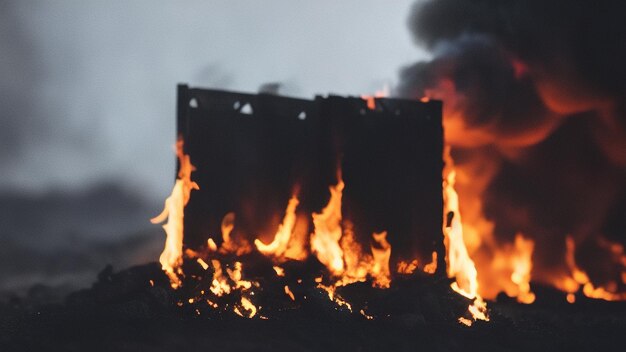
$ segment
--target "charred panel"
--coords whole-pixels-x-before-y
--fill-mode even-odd
[[[312,101],[261,94],[257,95],[200,89],[179,86],[178,131],[185,141],[185,148],[197,170],[192,176],[202,189],[193,193],[185,212],[185,245],[192,248],[203,245],[208,237],[219,239],[221,221],[225,214],[233,211],[236,215],[235,235],[250,241],[257,237],[269,239],[276,230],[290,196],[296,194],[300,200],[299,213],[310,217],[311,212],[320,212],[329,198],[328,186],[336,184],[339,166],[345,183],[343,210],[344,220],[354,224],[355,234],[364,248],[368,248],[373,232],[387,231],[394,259],[410,259],[418,256],[422,263],[429,261],[432,251],[442,249],[441,219],[442,215],[441,177],[443,148],[440,103],[390,99],[376,99],[376,109],[369,109],[361,98],[319,97]]]

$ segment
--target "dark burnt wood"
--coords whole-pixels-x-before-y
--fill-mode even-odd
[[[193,248],[203,245],[209,236],[219,240],[221,219],[228,211],[236,214],[235,236],[250,241],[257,237],[270,240],[281,220],[290,195],[297,193],[300,200],[299,212],[309,218],[312,212],[319,212],[329,199],[328,187],[337,183],[337,166],[341,167],[345,184],[343,209],[344,219],[353,222],[359,243],[367,250],[373,232],[388,231],[393,260],[419,258],[422,263],[430,261],[431,252],[438,250],[443,259],[441,227],[442,213],[441,183],[443,136],[441,121],[441,103],[393,99],[376,99],[376,109],[369,109],[362,98],[330,96],[306,100],[263,94],[255,95],[194,88],[180,85],[178,95],[178,131],[185,141],[185,148],[197,170],[192,177],[200,186],[200,191],[194,191],[185,212],[185,244]],[[245,114],[247,104],[252,110],[252,114]],[[303,112],[307,118],[299,118]]]

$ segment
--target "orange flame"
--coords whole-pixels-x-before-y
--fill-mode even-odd
[[[250,252],[252,249],[248,242],[244,240],[240,241],[236,241],[230,236],[235,226],[235,215],[233,212],[229,212],[222,218],[221,229],[221,233],[223,242],[219,248],[211,237],[207,241],[207,247],[210,252],[215,252],[217,251],[223,254],[233,253],[239,256]]]
[[[159,259],[163,269],[169,278],[171,283],[172,288],[176,289],[181,285],[181,281],[179,277],[182,273],[181,265],[182,261],[183,238],[184,234],[183,228],[184,208],[187,204],[190,198],[190,194],[193,189],[198,190],[199,186],[195,182],[191,181],[191,174],[196,168],[191,164],[189,155],[183,153],[183,140],[179,139],[176,144],[176,154],[179,160],[180,166],[178,177],[173,188],[171,195],[166,199],[163,211],[150,221],[155,224],[168,221],[162,226],[166,233],[165,247]]]
[[[251,318],[255,316],[257,312],[257,308],[250,300],[245,297],[241,297],[241,310],[237,305],[234,309],[234,312],[242,317]]]
[[[431,262],[425,265],[423,269],[423,271],[430,274],[434,274],[436,272],[437,268],[437,262],[438,256],[436,251],[433,251],[432,254],[432,258]]]
[[[218,297],[229,294],[235,290],[241,293],[240,305],[233,308],[235,313],[243,317],[251,318],[255,316],[258,310],[247,295],[253,295],[253,292],[250,291],[253,286],[258,286],[259,283],[243,279],[243,266],[241,262],[235,262],[233,268],[226,268],[226,275],[219,260],[213,259],[211,262],[214,269],[213,279],[210,289],[211,292]],[[210,306],[217,309],[220,306],[215,303],[208,301]]]
[[[530,289],[530,282],[532,266],[532,255],[534,247],[534,242],[529,239],[525,239],[521,234],[517,234],[515,240],[515,252],[512,257],[513,265],[513,272],[511,275],[511,281],[517,285],[518,290],[517,297],[517,301],[521,303],[530,304],[535,301],[535,295]]]
[[[376,233],[372,235],[371,255],[362,253],[362,247],[356,242],[351,222],[344,220],[342,229],[342,195],[344,184],[340,177],[338,184],[330,188],[331,196],[328,203],[320,214],[313,214],[314,232],[311,236],[311,250],[333,275],[333,282],[330,286],[321,283],[321,278],[316,279],[317,287],[325,290],[330,300],[334,301],[337,305],[345,307],[352,311],[351,305],[336,293],[336,288],[356,282],[364,282],[368,276],[372,278],[372,286],[379,288],[390,288],[391,278],[389,263],[391,252],[391,246],[386,238],[387,232]]]
[[[412,274],[418,267],[418,261],[419,260],[415,259],[414,260],[410,262],[402,261],[398,262],[396,271],[401,274]]]
[[[289,296],[292,301],[295,301],[295,297],[294,295],[287,285],[285,285],[284,288],[285,294]]]
[[[371,270],[371,274],[374,279],[374,287],[385,288],[390,287],[391,280],[390,277],[390,273],[389,262],[391,254],[391,246],[387,240],[386,241],[387,231],[373,234],[373,239],[379,248],[376,248],[373,244],[371,247],[373,258],[373,265]]]
[[[454,187],[456,174],[452,160],[448,149],[445,154],[446,164],[446,168],[444,171],[443,194],[444,202],[444,218],[443,225],[444,241],[447,251],[446,260],[448,268],[448,276],[457,280],[450,285],[456,292],[475,301],[468,308],[474,319],[488,321],[489,319],[486,313],[486,304],[478,294],[478,290],[477,271],[474,263],[470,257],[464,242],[462,222],[459,207],[458,195]]]
[[[339,245],[339,241],[342,235],[341,221],[342,217],[341,209],[342,195],[344,184],[341,179],[336,186],[330,186],[331,197],[326,207],[319,214],[315,213],[312,215],[315,231],[310,237],[311,249],[321,263],[325,265],[334,275],[340,275],[344,270],[343,251]]]
[[[534,249],[534,241],[526,238],[521,234],[517,234],[513,244],[507,244],[498,246],[494,248],[494,255],[488,273],[490,276],[488,284],[490,285],[492,290],[502,290],[510,297],[515,297],[519,303],[529,304],[534,302],[535,296],[530,289],[530,283],[532,267],[532,256]]]
[[[330,188],[331,196],[327,205],[320,214],[313,214],[314,232],[311,236],[311,249],[321,263],[325,265],[337,280],[333,283],[335,287],[341,286],[360,281],[365,281],[369,275],[373,280],[373,287],[388,288],[391,282],[389,264],[391,253],[391,246],[386,239],[387,232],[376,233],[372,235],[373,243],[371,247],[371,255],[364,254],[360,245],[356,242],[351,222],[345,220],[342,227],[342,215],[341,211],[344,182],[340,179],[337,185]]]
[[[373,96],[369,95],[361,95],[361,99],[365,100],[367,104],[368,109],[373,110],[375,110],[376,107],[375,98],[381,98],[388,97],[390,93],[389,85],[385,83],[382,90],[377,90]]]
[[[289,247],[291,241],[295,240],[294,233],[296,225],[297,216],[296,215],[296,209],[299,203],[297,197],[293,196],[288,203],[283,221],[279,226],[272,242],[268,244],[263,243],[261,240],[257,239],[254,242],[256,247],[262,254],[275,257],[276,258],[287,258],[299,260],[306,258],[306,253],[300,245],[296,246],[296,245]],[[298,251],[294,248],[298,246]],[[294,249],[294,250],[289,251],[289,249]]]
[[[568,302],[572,303],[576,300],[574,294],[582,285],[582,291],[585,296],[590,298],[607,300],[608,301],[617,301],[626,300],[626,292],[616,293],[604,287],[595,287],[589,278],[587,274],[578,267],[575,260],[575,240],[570,236],[566,236],[566,263],[570,271],[573,284],[571,280],[567,280],[565,287],[569,293],[568,298]],[[606,285],[609,286],[617,287],[615,283],[611,285]]]

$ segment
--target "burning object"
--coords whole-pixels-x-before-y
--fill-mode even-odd
[[[468,226],[461,218],[461,203],[455,187],[457,172],[448,146],[444,151],[440,119],[441,104],[428,99],[410,101],[384,98],[366,98],[317,97],[313,102],[263,94],[255,95],[198,89],[179,86],[179,179],[167,206],[177,206],[168,211],[178,217],[165,225],[169,240],[161,260],[173,288],[183,287],[188,303],[206,302],[208,308],[231,310],[239,316],[267,318],[263,313],[273,309],[256,303],[258,296],[276,281],[285,297],[298,304],[308,296],[295,288],[307,279],[339,306],[373,320],[377,315],[366,311],[372,303],[369,298],[354,301],[344,297],[356,285],[364,283],[375,289],[390,289],[395,278],[416,273],[444,276],[454,279],[450,287],[468,300],[467,314],[457,320],[469,326],[476,320],[490,320],[481,292],[503,292],[525,304],[533,303],[536,298],[531,286],[535,242],[518,233],[513,244],[490,244],[494,253],[491,259],[478,256],[485,271],[494,273],[481,288],[480,274],[468,248],[472,249],[472,238],[488,239],[490,222],[482,220],[486,227],[476,227],[476,217],[481,218],[479,203]],[[556,286],[565,292],[571,304],[578,289],[588,297],[609,300],[624,299],[615,286],[595,286],[573,260],[574,243],[568,238],[568,255],[562,259],[570,273],[553,279]],[[624,251],[608,242],[619,261]],[[187,264],[191,271],[184,269],[186,262],[200,264],[201,271]],[[184,179],[199,165],[193,179]],[[191,153],[198,156],[193,165],[189,164]],[[197,196],[188,197],[193,188]],[[177,236],[183,227],[184,237]]]
[[[263,312],[262,306],[254,306],[255,291],[263,291],[263,285],[255,280],[244,279],[244,265],[256,271],[264,265],[274,265],[265,274],[283,281],[284,294],[293,302],[303,298],[290,288],[303,282],[307,276],[339,306],[353,312],[353,306],[337,292],[349,285],[368,282],[375,289],[390,289],[394,275],[413,275],[417,270],[425,275],[442,275],[446,259],[455,269],[447,273],[457,281],[450,287],[475,302],[468,307],[472,318],[487,320],[484,303],[477,294],[475,269],[467,254],[463,255],[464,242],[456,224],[461,220],[457,209],[445,210],[455,224],[443,227],[450,256],[444,250],[440,219],[444,218],[441,185],[443,147],[440,103],[378,98],[318,97],[312,101],[265,95],[253,95],[179,87],[179,141],[177,151],[180,171],[177,185],[187,185],[187,194],[176,189],[165,204],[170,214],[186,214],[167,221],[179,222],[178,230],[184,228],[184,240],[171,230],[161,262],[173,288],[181,287],[181,277],[188,287],[191,279],[202,282],[210,276],[210,288],[195,283],[187,303],[206,301],[209,307],[222,309],[230,305],[215,302],[218,298],[236,292],[240,299],[232,305],[235,314],[250,317]],[[354,309],[368,319],[374,319],[365,310],[370,303],[367,299]],[[189,259],[200,266],[190,273],[182,268]],[[167,253],[179,253],[177,260],[168,259]],[[195,170],[193,181],[186,179],[190,171]],[[472,320],[461,317],[460,322],[470,325]],[[192,188],[197,190],[192,198],[187,197]],[[286,276],[297,282],[286,282]]]

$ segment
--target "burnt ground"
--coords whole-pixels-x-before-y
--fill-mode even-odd
[[[185,290],[173,291],[155,262],[114,273],[109,266],[102,271],[91,288],[74,292],[60,299],[53,290],[44,286],[34,286],[25,297],[9,297],[0,304],[0,351],[145,351],[284,351],[462,351],[579,351],[621,350],[626,330],[626,304],[622,302],[607,302],[578,298],[576,304],[568,304],[561,293],[542,287],[534,287],[538,297],[537,302],[531,305],[521,305],[503,296],[496,302],[489,302],[491,322],[477,322],[469,328],[455,321],[462,314],[467,301],[449,290],[446,280],[432,276],[404,278],[396,281],[390,290],[369,290],[366,284],[349,286],[342,294],[366,305],[374,320],[369,320],[357,312],[353,313],[330,302],[324,292],[312,286],[294,290],[295,296],[306,295],[307,299],[292,301],[267,294],[260,298],[262,307],[253,319],[237,317],[230,309],[214,310],[198,303],[178,305],[184,298]]]

